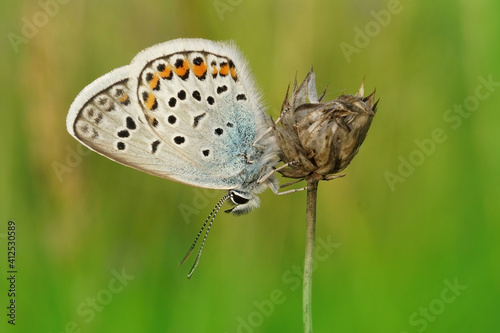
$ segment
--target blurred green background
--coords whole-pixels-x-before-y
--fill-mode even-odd
[[[313,316],[315,332],[498,332],[498,312],[500,308],[499,181],[500,103],[499,20],[500,4],[489,1],[252,1],[234,0],[200,1],[101,1],[64,0],[18,1],[9,0],[0,2],[1,136],[0,193],[1,331],[14,328],[7,324],[6,236],[8,220],[17,222],[16,332],[302,332],[300,273],[305,241],[305,192],[278,197],[267,191],[261,195],[262,207],[241,218],[221,213],[214,224],[200,264],[192,280],[185,279],[193,258],[179,268],[177,264],[189,247],[202,222],[223,193],[193,188],[161,179],[122,166],[82,148],[65,130],[67,109],[80,90],[96,78],[117,67],[128,64],[136,53],[153,44],[181,37],[199,37],[216,40],[235,40],[247,58],[272,116],[277,117],[287,87],[297,74],[300,81],[313,64],[320,92],[328,85],[327,100],[344,93],[355,93],[365,76],[367,92],[375,88],[382,101],[368,136],[344,178],[319,185],[317,240],[318,254],[313,287]],[[181,214],[181,207],[189,209],[189,216]],[[57,174],[55,165],[65,171]]]

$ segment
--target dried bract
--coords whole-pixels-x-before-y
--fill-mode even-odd
[[[327,102],[322,102],[325,93],[318,98],[315,85],[315,76],[313,71],[311,70],[299,87],[295,82],[293,92],[289,98],[288,90],[283,104],[279,120],[280,126],[274,126],[274,132],[281,150],[280,157],[287,166],[279,171],[283,176],[291,178],[300,178],[313,177],[326,180],[336,178],[335,174],[346,168],[357,153],[366,136],[377,108],[378,101],[374,103],[375,91],[364,98],[364,82],[355,95],[340,95],[337,99]]]

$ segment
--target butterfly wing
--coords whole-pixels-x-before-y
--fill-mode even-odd
[[[180,155],[184,154],[182,161],[189,161],[193,171],[183,176],[191,178],[195,184],[208,182],[234,188],[257,181],[262,173],[270,170],[269,161],[274,153],[274,145],[266,144],[258,148],[254,145],[256,138],[261,137],[271,124],[266,124],[266,116],[260,101],[260,96],[245,60],[234,45],[199,39],[178,39],[153,46],[139,53],[132,61],[131,77],[138,78],[132,82],[131,88],[135,93],[131,98],[135,100],[159,137]]]
[[[123,66],[99,78],[85,88],[77,97],[70,107],[66,123],[68,132],[87,147],[117,162],[163,178],[171,178],[175,175],[166,167],[162,156],[154,153],[158,150],[159,141],[156,134],[152,132],[143,115],[137,112],[137,108],[130,99],[130,81],[129,76],[130,66]]]
[[[157,45],[142,52],[133,60],[131,65],[119,68],[96,80],[82,91],[71,106],[67,120],[68,131],[87,147],[115,161],[154,175],[196,186],[220,189],[231,189],[258,178],[262,168],[253,160],[261,160],[262,151],[252,146],[265,121],[259,98],[243,59],[234,47],[203,40],[176,40]]]

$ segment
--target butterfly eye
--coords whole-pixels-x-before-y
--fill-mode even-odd
[[[244,204],[248,203],[250,199],[246,198],[243,197],[239,195],[234,192],[232,192],[230,197],[232,202],[237,205]]]
[[[252,194],[252,192],[233,189],[234,190],[230,190],[228,195],[231,200],[231,203],[235,205],[231,209],[224,211],[227,213],[232,213],[238,215],[244,214],[249,212],[253,209],[259,206],[259,202],[258,197]]]

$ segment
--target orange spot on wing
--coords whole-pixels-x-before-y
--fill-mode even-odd
[[[148,109],[151,110],[153,109],[156,103],[156,97],[151,93],[149,93],[146,101],[145,104]]]
[[[159,74],[162,79],[170,78],[172,74],[172,70],[170,65],[167,65]]]
[[[237,78],[237,74],[235,68],[236,67],[231,67],[230,69],[230,73],[232,77],[232,78],[236,80]]]
[[[122,104],[123,103],[127,101],[129,97],[128,98],[128,94],[124,94],[123,96],[119,98],[119,100]]]
[[[150,80],[148,84],[151,89],[155,89],[156,88],[158,84],[159,78],[156,74],[153,74],[153,78]]]
[[[193,73],[199,78],[203,77],[205,74],[207,70],[207,66],[203,60],[200,65],[194,65],[193,68]]]
[[[229,71],[229,65],[227,63],[223,63],[220,68],[219,73],[221,76],[224,76],[228,75]]]
[[[174,71],[177,75],[181,77],[185,76],[186,72],[189,70],[189,64],[187,60],[184,60],[182,64],[183,65],[179,67],[174,69]]]

